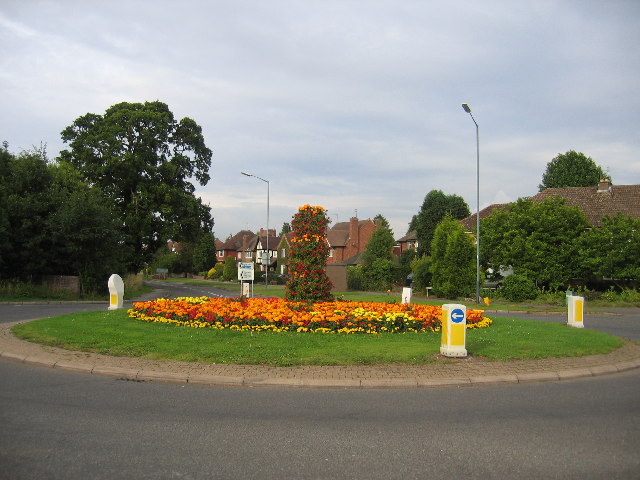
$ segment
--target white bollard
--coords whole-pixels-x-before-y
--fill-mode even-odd
[[[412,289],[411,287],[403,287],[402,298],[402,304],[407,304],[411,303]]]
[[[466,306],[459,304],[442,304],[441,331],[441,344],[440,353],[445,356],[452,357],[463,357],[467,356],[466,343]]]
[[[584,316],[584,298],[577,296],[567,296],[568,308],[568,320],[567,325],[578,328],[584,328],[583,318]]]
[[[112,274],[108,281],[108,285],[110,296],[110,304],[108,308],[109,310],[113,310],[122,308],[123,306],[124,284],[122,278],[117,274]]]

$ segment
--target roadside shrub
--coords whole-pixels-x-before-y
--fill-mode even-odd
[[[426,287],[431,286],[432,275],[430,270],[431,258],[427,256],[415,257],[411,262],[411,270],[413,274],[413,282],[414,280],[413,288],[418,291],[426,291]]]
[[[237,269],[237,265],[235,259],[230,256],[225,258],[225,261],[223,265],[223,274],[222,279],[226,281],[233,281],[237,280],[238,273]]]
[[[527,277],[523,275],[514,274],[506,277],[499,291],[500,295],[509,301],[518,302],[536,299],[539,293],[537,288],[533,281]]]
[[[363,290],[364,281],[364,277],[363,270],[361,265],[356,265],[347,267],[347,286],[348,290],[361,291]]]
[[[216,278],[217,274],[216,268],[214,267],[210,269],[209,270],[206,275],[207,280],[208,279],[212,279]]]

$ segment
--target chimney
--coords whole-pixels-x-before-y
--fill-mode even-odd
[[[359,232],[358,226],[359,222],[357,217],[350,217],[349,234],[349,241],[353,247],[355,247],[357,254],[359,250]]]
[[[610,192],[612,187],[611,181],[608,179],[601,179],[598,185],[597,193],[598,192],[599,193]]]

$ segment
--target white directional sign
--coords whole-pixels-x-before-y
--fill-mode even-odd
[[[254,281],[254,262],[242,262],[238,264],[238,280],[243,281]]]
[[[451,313],[451,318],[454,323],[458,323],[462,322],[465,318],[465,313],[462,309],[456,308],[458,309],[454,309]]]

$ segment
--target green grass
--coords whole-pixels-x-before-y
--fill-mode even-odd
[[[26,340],[74,350],[89,351],[110,355],[211,363],[263,364],[281,366],[304,365],[422,364],[436,362],[440,344],[440,333],[365,335],[344,335],[303,333],[241,332],[191,328],[141,322],[128,318],[125,310],[73,314],[39,320],[17,325],[12,329],[15,335]],[[491,360],[532,359],[550,357],[577,356],[609,352],[624,344],[621,339],[599,332],[583,329],[577,329],[560,324],[498,317],[491,328],[468,331],[466,347],[470,355]]]

